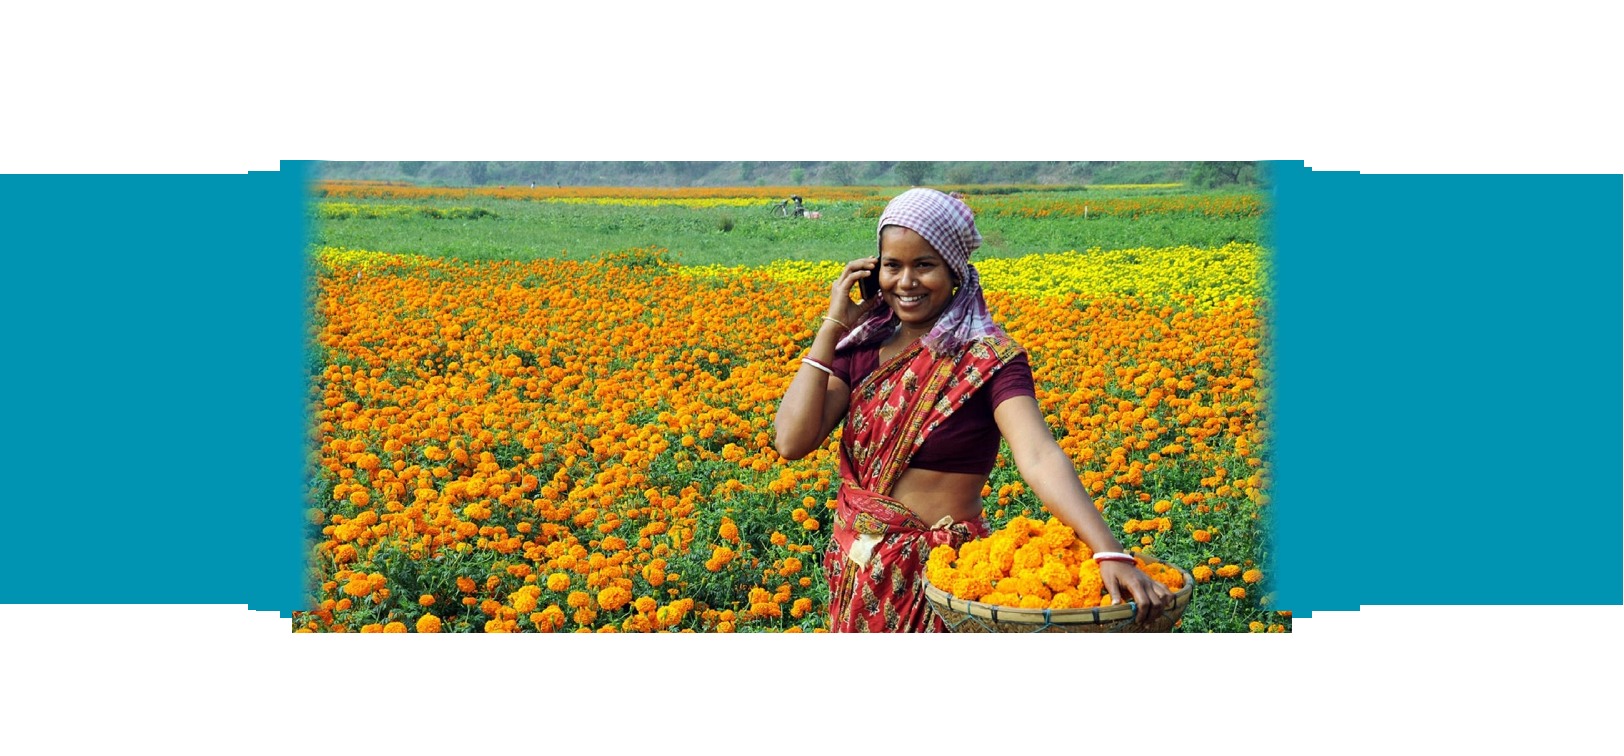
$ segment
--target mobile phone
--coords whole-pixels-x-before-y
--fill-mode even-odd
[[[879,290],[878,277],[879,267],[877,263],[875,268],[869,272],[870,274],[859,281],[859,290],[861,298],[865,303],[879,296]]]

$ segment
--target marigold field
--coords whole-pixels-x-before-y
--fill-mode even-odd
[[[772,417],[823,312],[837,263],[826,261],[691,266],[660,247],[635,246],[585,259],[472,260],[324,246],[315,251],[309,396],[313,421],[309,503],[314,610],[295,615],[298,632],[816,632],[824,629],[827,592],[820,566],[838,485],[837,438],[799,462],[781,459],[771,446]],[[993,316],[1029,351],[1040,407],[1122,543],[1192,571],[1196,595],[1178,631],[1289,632],[1290,616],[1269,603],[1268,486],[1267,255],[1256,243],[1069,251],[980,263]],[[358,203],[321,210],[327,223],[461,223],[474,230],[504,209],[481,214],[434,203],[459,196],[355,182],[324,187],[327,197]],[[983,495],[994,531],[1017,517],[1046,519],[1042,506],[1021,482],[1005,447]],[[653,190],[580,191],[574,198],[677,199]]]

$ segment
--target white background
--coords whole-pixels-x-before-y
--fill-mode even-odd
[[[217,172],[276,169],[280,159],[1303,159],[1316,169],[1392,173],[1624,173],[1618,137],[1616,22],[1583,3],[1136,3],[1135,8],[1017,1],[966,7],[903,5],[888,13],[855,2],[549,5],[292,2],[244,9],[199,3],[30,5],[9,9],[0,38],[7,139],[0,143],[0,171],[31,173]],[[1621,607],[1372,607],[1299,619],[1291,636],[1020,638],[565,637],[291,636],[288,621],[238,606],[0,606],[7,658],[1,712],[9,742],[28,754],[161,745],[168,751],[559,750],[869,751],[911,745],[964,752],[1017,742],[1068,751],[1504,751],[1592,748],[1617,698]],[[1523,523],[1512,523],[1489,569],[1531,569]]]

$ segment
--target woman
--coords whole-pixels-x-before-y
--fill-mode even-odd
[[[828,313],[781,404],[775,422],[777,451],[796,460],[822,446],[833,428],[844,420],[840,464],[842,482],[831,542],[824,560],[829,586],[832,631],[940,631],[944,628],[925,600],[923,568],[932,547],[954,545],[989,534],[981,513],[981,492],[993,467],[1000,435],[1008,441],[1019,472],[1042,502],[1096,553],[1102,580],[1114,603],[1130,595],[1138,604],[1137,620],[1148,623],[1171,604],[1171,591],[1139,571],[1106,526],[1041,416],[1024,351],[991,320],[970,255],[981,243],[970,209],[960,200],[930,189],[916,188],[897,196],[882,213],[877,228],[879,257],[851,261],[833,286]],[[857,304],[851,300],[852,287],[865,279],[878,281],[878,295]]]

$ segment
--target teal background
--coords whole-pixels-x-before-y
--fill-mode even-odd
[[[1274,320],[1275,605],[1299,616],[1371,605],[1624,603],[1621,575],[1620,382],[1621,176],[1366,175],[1308,170],[1299,160],[1275,163]],[[285,161],[281,171],[228,175],[0,175],[0,199],[17,220],[8,229],[6,386],[13,411],[0,447],[9,470],[4,506],[12,538],[0,555],[2,603],[219,603],[287,613],[304,607],[305,331],[308,161]]]
[[[1279,606],[1302,618],[1315,610],[1356,610],[1362,605],[1583,605],[1624,603],[1620,533],[1621,221],[1624,183],[1619,175],[1368,175],[1308,170],[1301,161],[1275,163],[1273,264],[1276,274],[1274,325],[1275,584]]]
[[[8,410],[1,448],[7,471],[4,503],[9,543],[0,552],[0,603],[219,603],[288,613],[303,604],[304,352],[307,162],[283,162],[280,171],[227,175],[0,175],[0,205],[7,209],[5,380]]]

